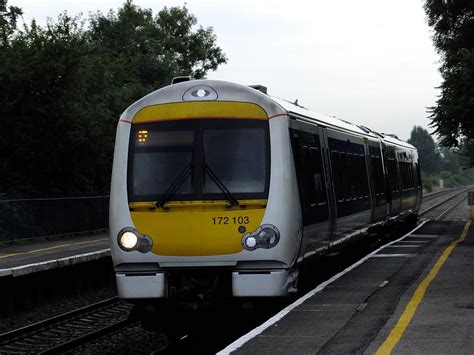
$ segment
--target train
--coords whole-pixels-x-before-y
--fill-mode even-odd
[[[271,96],[263,85],[247,86],[219,80],[190,80],[180,79],[137,100],[122,113],[117,126],[110,197],[110,230],[111,250],[119,297],[135,302],[166,300],[210,299],[224,293],[232,298],[288,297],[297,292],[300,269],[308,261],[359,241],[378,228],[416,222],[423,194],[417,148],[393,135],[378,133],[364,126],[314,112],[294,102]]]

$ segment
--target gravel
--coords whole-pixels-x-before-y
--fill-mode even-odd
[[[0,317],[0,334],[28,325],[80,308],[118,295],[114,287],[107,287],[82,295],[68,297],[53,301],[44,304],[31,306],[31,309],[22,311],[5,317]]]

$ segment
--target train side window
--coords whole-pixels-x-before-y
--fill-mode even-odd
[[[380,185],[378,169],[378,160],[376,156],[372,156],[371,158],[372,178],[374,182],[374,186],[375,194],[378,195],[380,194]]]
[[[343,201],[344,197],[344,189],[342,177],[342,173],[340,161],[340,157],[339,152],[335,151],[331,151],[331,164],[333,175],[334,183],[335,187],[336,199],[339,202]]]
[[[401,165],[402,179],[402,188],[404,191],[406,190],[408,185],[407,182],[407,177],[406,164],[407,163],[403,162],[399,165]]]
[[[364,156],[358,155],[355,156],[356,164],[357,177],[356,180],[357,195],[359,199],[363,199],[365,195],[365,185],[367,184],[367,180],[365,172],[365,160]]]
[[[369,194],[368,177],[367,170],[367,166],[366,162],[365,155],[359,155],[359,166],[362,185],[361,187],[362,193],[362,197],[364,198],[368,198]]]
[[[305,145],[300,148],[300,152],[302,173],[302,202],[304,208],[310,208],[319,205],[325,204],[327,200],[326,193],[324,174],[320,149]]]
[[[351,199],[350,190],[350,178],[348,166],[347,155],[345,152],[339,152],[339,168],[338,173],[341,177],[341,199],[349,200]]]
[[[310,152],[308,146],[301,146],[302,174],[302,190],[303,206],[306,208],[312,205],[315,201],[316,192],[311,177],[311,169]]]
[[[383,158],[379,157],[377,159],[378,168],[377,169],[378,173],[379,185],[380,190],[380,194],[383,195],[385,194],[384,185],[384,175],[382,163],[382,159]]]
[[[408,163],[407,165],[408,181],[408,188],[411,189],[413,185],[412,180],[413,180],[412,177],[412,168],[411,163]]]
[[[413,185],[413,181],[412,168],[410,161],[408,164],[407,162],[407,166],[408,180],[409,188],[411,189]]]
[[[395,159],[391,159],[389,162],[390,172],[390,176],[392,180],[392,191],[394,192],[398,192],[399,190],[399,178],[397,166],[397,163]]]
[[[415,163],[416,179],[417,187],[421,187],[422,184],[420,170],[419,163]]]
[[[399,184],[399,175],[397,167],[397,163],[395,159],[393,159],[390,164],[392,168],[393,180],[394,181],[393,186],[393,191],[395,192],[399,192],[400,187]]]
[[[402,184],[403,190],[406,190],[407,186],[406,169],[406,165],[404,162],[401,164],[402,170]]]
[[[410,163],[406,163],[406,167],[407,181],[407,188],[410,189],[411,189],[411,176],[410,167]]]
[[[312,146],[310,149],[310,160],[312,169],[311,173],[315,190],[315,202],[318,204],[322,204],[326,203],[327,198],[326,197],[326,191],[323,166],[321,154],[321,150]]]
[[[350,153],[349,152],[346,156],[347,169],[348,183],[349,190],[348,197],[352,199],[358,198],[357,193],[357,183],[358,185],[357,177],[355,173],[356,168],[355,164],[354,155]]]
[[[393,173],[392,169],[391,160],[390,158],[387,158],[386,162],[387,172],[388,185],[392,192],[393,190],[393,183],[394,185],[393,178]]]

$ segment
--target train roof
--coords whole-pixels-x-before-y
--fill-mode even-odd
[[[286,100],[270,96],[269,97],[275,101],[281,106],[289,113],[304,117],[307,119],[316,123],[319,123],[329,127],[337,128],[368,136],[376,139],[383,138],[379,135],[373,131],[368,128],[356,125],[348,121],[343,120],[338,118],[325,115],[315,112],[304,107],[300,106],[296,103],[293,103]]]
[[[296,103],[268,95],[271,99],[275,101],[287,111],[287,112],[302,116],[308,119],[327,126],[350,131],[372,137],[378,139],[382,138],[385,143],[406,147],[410,149],[416,149],[414,146],[407,142],[400,139],[396,136],[391,134],[381,133],[376,132],[367,127],[355,124],[345,120],[321,114],[301,106]]]
[[[410,144],[399,139],[395,136],[378,133],[366,127],[354,124],[348,121],[318,113],[301,106],[296,102],[292,102],[272,96],[267,94],[267,88],[261,85],[256,85],[248,86],[224,81],[203,79],[205,80],[185,80],[159,89],[147,95],[130,106],[122,115],[121,120],[130,122],[137,112],[146,106],[172,102],[179,102],[191,100],[200,100],[197,98],[185,99],[185,93],[193,88],[210,87],[215,93],[215,99],[233,101],[244,101],[253,102],[267,110],[270,116],[284,112],[297,116],[306,120],[320,125],[354,133],[368,137],[377,140],[382,140],[388,144],[400,146],[411,149],[417,149]]]

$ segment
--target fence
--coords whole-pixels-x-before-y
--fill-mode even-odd
[[[91,196],[89,197],[72,197],[50,198],[20,199],[10,199],[0,200],[0,242],[76,233],[108,229],[109,196]]]

